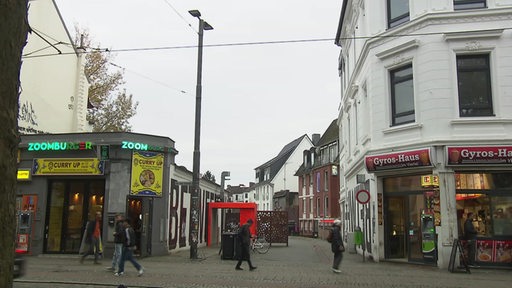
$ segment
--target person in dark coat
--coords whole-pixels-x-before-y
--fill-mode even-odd
[[[331,245],[331,249],[334,254],[332,269],[333,273],[340,273],[342,272],[338,269],[341,263],[343,255],[343,251],[340,251],[340,247],[343,247],[343,241],[341,235],[341,220],[337,219],[333,222],[332,229],[332,231],[333,235]]]
[[[115,217],[115,226],[113,234],[114,238],[114,252],[113,254],[111,267],[108,267],[107,271],[108,270],[116,272],[118,271],[119,264],[122,256],[122,252],[124,245],[124,218],[123,214],[118,213]]]
[[[131,227],[129,219],[124,219],[123,222],[124,233],[123,236],[123,249],[121,259],[119,265],[118,271],[113,275],[120,276],[124,275],[124,269],[126,261],[130,261],[135,268],[138,272],[139,277],[143,275],[144,271],[143,267],[136,261],[133,255],[133,252],[136,248],[136,238],[134,229]]]
[[[238,234],[238,240],[240,244],[241,250],[241,254],[237,264],[235,268],[237,270],[244,270],[240,267],[241,265],[243,260],[246,260],[248,263],[250,271],[252,271],[258,267],[253,266],[251,261],[250,258],[250,252],[251,236],[250,227],[253,223],[253,219],[248,219],[246,223],[240,227],[240,230]]]
[[[474,219],[474,214],[471,212],[469,212],[466,219],[464,223],[464,235],[467,241],[468,253],[468,258],[469,265],[474,265],[476,248],[476,244],[477,232],[473,224]]]

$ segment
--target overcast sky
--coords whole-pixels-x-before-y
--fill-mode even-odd
[[[165,136],[174,139],[178,152],[176,163],[192,171],[193,162],[197,68],[198,20],[189,14],[189,10],[197,9],[214,30],[204,32],[202,88],[201,151],[200,172],[211,171],[219,184],[221,171],[231,171],[231,176],[226,185],[247,184],[254,181],[255,168],[276,156],[285,145],[304,134],[323,133],[333,119],[337,118],[340,99],[340,83],[337,71],[337,61],[340,50],[334,42],[342,4],[342,0],[266,0],[252,1],[230,0],[90,0],[84,1],[56,0],[69,31],[73,34],[75,24],[89,30],[94,42],[113,51],[126,49],[134,51],[118,51],[112,63],[124,69],[125,88],[139,103],[137,114],[131,121],[133,132]]]

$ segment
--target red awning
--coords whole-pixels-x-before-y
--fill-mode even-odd
[[[323,219],[319,222],[326,223],[333,223],[334,221],[334,219]]]

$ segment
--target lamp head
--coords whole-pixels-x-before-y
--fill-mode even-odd
[[[189,10],[188,12],[194,17],[198,18],[201,17],[201,13],[197,10]]]
[[[203,30],[213,30],[213,27],[205,21],[203,21],[204,23]]]

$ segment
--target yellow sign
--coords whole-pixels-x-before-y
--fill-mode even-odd
[[[430,186],[438,187],[439,185],[439,183],[438,176],[430,175],[423,175],[425,176],[421,176],[421,186],[424,187],[432,187]]]
[[[29,169],[18,169],[17,174],[17,180],[20,181],[27,181],[31,180],[31,174]]]
[[[146,196],[162,196],[162,185],[164,162],[164,154],[160,153],[141,151],[134,151],[132,155],[131,191],[130,192],[131,195]]]
[[[96,158],[81,158],[77,159],[59,158],[42,158],[38,159],[33,159],[33,175],[104,175],[105,162],[100,160]]]

